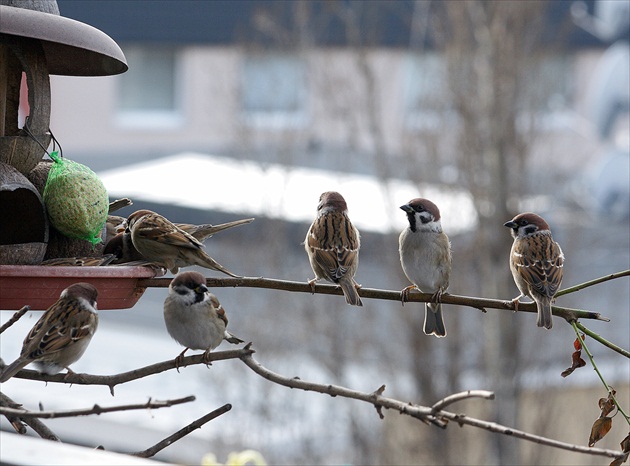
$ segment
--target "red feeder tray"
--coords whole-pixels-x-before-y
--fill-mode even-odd
[[[0,310],[18,310],[28,304],[32,310],[45,310],[58,300],[61,292],[72,283],[85,282],[90,283],[98,289],[98,310],[117,309],[125,309],[133,307],[145,291],[146,287],[138,286],[138,280],[157,277],[165,273],[160,269],[142,266],[83,266],[73,267],[51,266],[13,265],[0,265]]]

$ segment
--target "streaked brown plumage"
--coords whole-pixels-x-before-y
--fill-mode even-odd
[[[93,285],[86,283],[76,283],[65,289],[61,294],[59,300],[52,305],[37,321],[24,340],[20,356],[5,368],[0,375],[0,382],[5,382],[27,365],[34,362],[39,367],[40,371],[49,374],[55,374],[65,368],[71,372],[68,366],[74,363],[82,356],[98,326],[98,317],[96,308],[97,290]]]
[[[515,282],[521,293],[514,301],[517,307],[520,297],[529,296],[536,302],[538,314],[537,325],[549,329],[553,326],[551,304],[562,282],[563,274],[564,255],[558,243],[553,240],[549,226],[543,218],[532,212],[526,212],[518,215],[503,225],[510,228],[514,240],[510,255],[510,268]]]
[[[305,249],[308,255],[311,266],[316,277],[308,283],[312,285],[318,280],[323,279],[340,285],[348,304],[362,306],[362,302],[357,291],[358,285],[353,278],[358,268],[360,241],[360,235],[358,231],[352,224],[348,216],[347,205],[343,197],[338,192],[324,192],[320,197],[316,218],[308,230],[305,240]]]
[[[104,250],[104,254],[111,254],[115,255],[114,264],[122,264],[132,262],[137,265],[151,263],[139,253],[133,244],[130,231],[123,231],[112,238],[106,245]],[[224,223],[216,225],[208,224],[194,225],[196,224],[175,223],[176,226],[192,236],[200,242],[203,242],[217,233],[224,230],[253,222],[255,218],[248,218]]]
[[[164,217],[154,212],[147,210],[142,210],[132,213],[127,220],[127,230],[130,234],[131,240],[136,250],[147,260],[155,264],[165,267],[173,273],[177,273],[180,267],[195,265],[219,271],[233,277],[238,277],[206,254],[200,241],[174,224]]]

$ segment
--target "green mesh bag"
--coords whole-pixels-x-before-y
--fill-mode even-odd
[[[50,156],[54,162],[50,169],[44,190],[43,197],[51,224],[63,234],[71,238],[84,239],[95,245],[102,241],[101,232],[107,218],[109,205],[108,194],[102,182],[92,170],[84,165],[58,156],[58,152],[52,152]]]

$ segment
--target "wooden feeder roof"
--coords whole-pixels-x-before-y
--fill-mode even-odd
[[[93,27],[81,22],[57,15],[5,5],[0,5],[0,42],[2,35],[39,39],[42,44],[47,63],[49,73],[55,75],[78,76],[104,76],[120,74],[128,70],[125,56],[120,48],[113,39],[103,32]]]

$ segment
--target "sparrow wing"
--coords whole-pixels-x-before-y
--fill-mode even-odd
[[[151,214],[143,217],[139,225],[134,225],[134,233],[141,238],[178,247],[182,247],[192,249],[199,249],[203,247],[202,243],[187,233],[165,218],[157,214]]]
[[[216,225],[208,224],[197,225],[185,224],[174,224],[178,227],[198,240],[202,242],[206,239],[223,230],[253,222],[255,218],[249,218]]]
[[[562,281],[564,256],[558,243],[554,242],[550,235],[536,235],[527,239],[527,241],[519,241],[515,245],[512,258],[517,272],[521,277],[528,284],[532,291],[544,296],[553,298],[558,290]]]
[[[82,308],[81,303],[75,300],[60,299],[48,310],[41,317],[25,338],[22,350],[22,356],[35,360],[47,355],[60,351],[82,339],[93,334],[97,319],[96,314]]]
[[[337,282],[355,263],[358,257],[359,239],[357,232],[346,216],[337,212],[327,215],[323,215],[316,219],[307,238],[307,243],[313,252],[314,259],[321,269],[325,271],[332,281]]]

